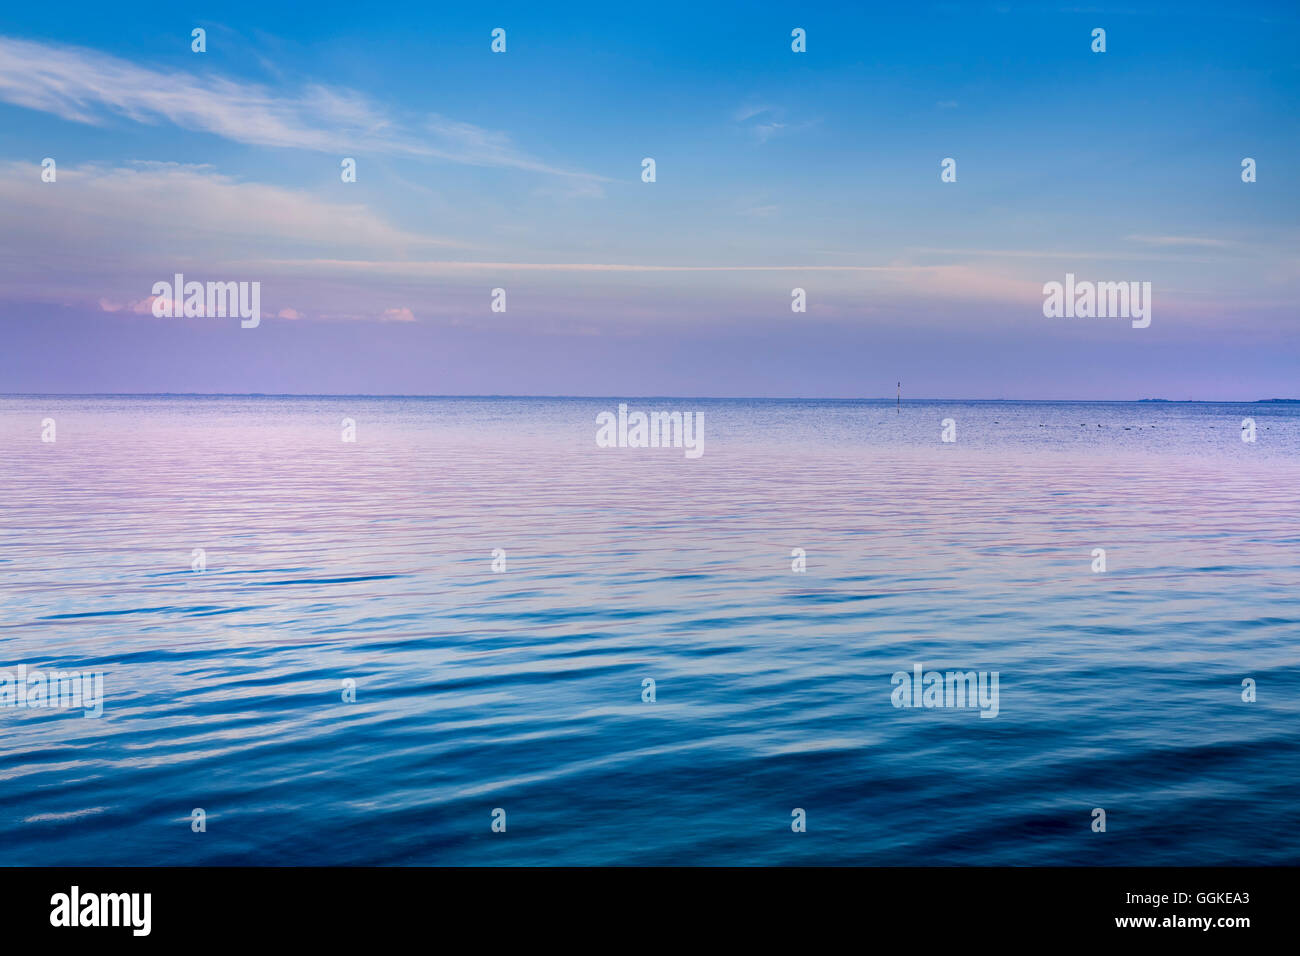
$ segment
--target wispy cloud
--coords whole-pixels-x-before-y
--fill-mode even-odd
[[[733,120],[738,123],[743,123],[761,114],[772,111],[772,107],[765,105],[750,104],[743,106],[736,110],[733,116]]]
[[[204,166],[140,161],[122,168],[95,164],[59,167],[57,185],[42,184],[37,167],[30,163],[0,163],[0,198],[6,223],[22,222],[30,245],[53,240],[72,244],[118,242],[125,233],[136,237],[132,245],[138,248],[152,238],[173,246],[179,234],[190,249],[209,242],[217,249],[228,249],[232,240],[273,244],[290,240],[320,246],[357,244],[387,251],[457,245],[450,240],[417,234],[395,227],[363,205],[327,200],[306,191],[236,180]]]
[[[1164,247],[1173,246],[1185,246],[1205,248],[1223,248],[1236,244],[1229,240],[1211,238],[1184,236],[1128,235],[1125,240]]]
[[[1138,252],[1126,251],[1106,252],[1075,250],[955,248],[926,247],[911,246],[904,251],[913,254],[970,257],[992,257],[1004,259],[1085,260],[1125,261],[1129,260],[1183,262],[1196,260],[1185,257],[1151,252]]]
[[[426,274],[466,271],[628,272],[902,272],[936,268],[923,266],[807,265],[683,265],[616,263],[567,263],[439,260],[435,261],[390,261],[323,259],[304,260],[267,260],[267,265],[324,267],[366,271],[378,273],[387,272]]]
[[[861,293],[860,277],[870,277],[873,289],[909,294],[927,300],[971,298],[1007,302],[1041,301],[1041,279],[1012,275],[980,266],[892,263],[882,265],[776,264],[708,264],[698,265],[635,263],[541,262],[426,260],[388,261],[322,258],[291,260],[268,260],[263,265],[287,274],[326,275],[339,279],[350,275],[358,279],[423,280],[461,276],[524,274],[533,277],[578,273],[615,276],[619,274],[752,274],[823,275],[837,290]]]
[[[37,301],[81,299],[96,303],[103,312],[132,312],[154,280],[178,270],[212,272],[240,268],[252,279],[261,278],[267,256],[361,254],[377,258],[426,257],[445,247],[471,248],[442,238],[414,233],[391,223],[361,204],[330,200],[304,190],[235,180],[203,166],[143,162],[120,168],[93,164],[59,167],[57,184],[42,183],[35,163],[0,163],[0,221],[8,234],[23,240],[0,246],[0,280],[5,296]]]
[[[220,77],[199,76],[180,70],[162,71],[86,48],[0,37],[0,101],[56,115],[73,122],[102,126],[113,115],[146,124],[167,122],[184,129],[204,132],[249,145],[302,149],[322,152],[375,151],[489,167],[502,167],[605,182],[607,178],[558,167],[525,154],[512,144],[508,135],[438,115],[403,122],[355,91],[312,84],[293,92]]]
[[[775,136],[811,126],[811,122],[793,124],[787,121],[786,112],[783,108],[760,104],[747,104],[736,110],[732,117],[733,121],[747,131],[761,143],[766,142]]]

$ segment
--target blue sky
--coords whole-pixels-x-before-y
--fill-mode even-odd
[[[567,13],[511,4],[456,11],[423,6],[318,4],[309,10],[226,3],[215,9],[70,4],[48,10],[10,6],[0,18],[0,315],[10,347],[0,358],[0,391],[149,391],[882,396],[902,377],[916,397],[1252,399],[1296,395],[1300,369],[1300,185],[1300,15],[1291,4],[1100,6],[942,4],[813,10],[794,4],[567,5]],[[216,318],[154,319],[147,308],[151,285],[181,270],[192,280],[260,280],[265,320],[255,331]],[[1153,325],[1137,331],[1121,320],[1043,318],[1041,286],[1071,271],[1084,279],[1151,281]],[[340,183],[339,160],[357,159],[358,182]],[[807,289],[808,312],[790,313],[790,289]],[[507,289],[507,313],[489,312],[491,288]],[[790,52],[791,28],[807,30],[808,53]],[[957,183],[939,182],[942,158],[957,159]],[[1259,181],[1241,183],[1240,160],[1257,159]],[[192,27],[207,29],[207,53],[190,52]],[[40,159],[57,160],[58,182],[40,182]],[[507,53],[489,51],[492,28],[507,29]],[[1107,29],[1107,52],[1090,51],[1092,28]],[[645,156],[656,159],[657,182],[639,178]]]

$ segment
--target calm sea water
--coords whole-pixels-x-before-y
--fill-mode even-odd
[[[1297,864],[1300,860],[1300,413],[1297,405],[958,403],[829,402],[642,399],[631,407],[702,412],[705,455],[690,461],[677,449],[597,449],[595,415],[619,400],[109,397],[0,397],[0,668],[103,671],[106,701],[98,720],[72,710],[0,708],[0,861],[12,864]],[[923,667],[999,672],[1000,710],[894,708],[891,674]],[[941,419],[956,420],[957,442],[940,442]],[[1257,421],[1257,442],[1239,440],[1245,416]],[[807,572],[791,572],[792,548],[806,550]],[[807,833],[791,832],[792,809],[806,810]],[[1107,832],[1090,830],[1095,807],[1107,810]],[[192,809],[206,810],[206,833],[191,831]],[[55,419],[57,441],[41,442],[42,419]],[[1256,680],[1258,700],[1242,702],[1242,679]],[[356,443],[341,441],[342,419],[356,421]],[[1107,571],[1093,573],[1093,548],[1106,549]],[[496,807],[506,810],[506,833],[490,831]],[[643,679],[655,680],[656,701],[642,702]],[[343,680],[355,680],[356,702],[342,701]],[[206,571],[191,570],[195,548],[205,549]],[[506,571],[492,571],[495,548],[505,549]]]

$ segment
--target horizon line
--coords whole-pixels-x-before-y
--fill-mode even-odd
[[[618,396],[614,395],[580,395],[558,394],[531,395],[495,394],[351,393],[234,392],[0,392],[0,398],[53,398],[98,397],[132,398],[147,397],[228,398],[286,398],[455,399],[606,400],[682,399],[693,400],[730,401],[888,402],[888,397],[763,396],[723,395],[679,395],[655,394]],[[992,402],[1107,404],[1161,403],[1178,404],[1233,404],[1300,403],[1300,398],[1236,399],[1171,399],[1160,397],[1147,397],[1135,399],[961,398],[950,397],[940,398],[918,397],[908,400],[912,402]]]

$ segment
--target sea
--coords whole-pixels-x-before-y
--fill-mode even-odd
[[[1297,865],[1300,855],[1300,403],[745,400],[671,397],[549,398],[12,395],[0,397],[0,853],[3,865]],[[638,411],[694,414],[704,452],[692,458],[681,447],[599,447],[597,418]],[[928,704],[910,697],[914,674],[996,675],[997,710],[940,694]],[[71,673],[102,679],[95,706],[33,690]]]

